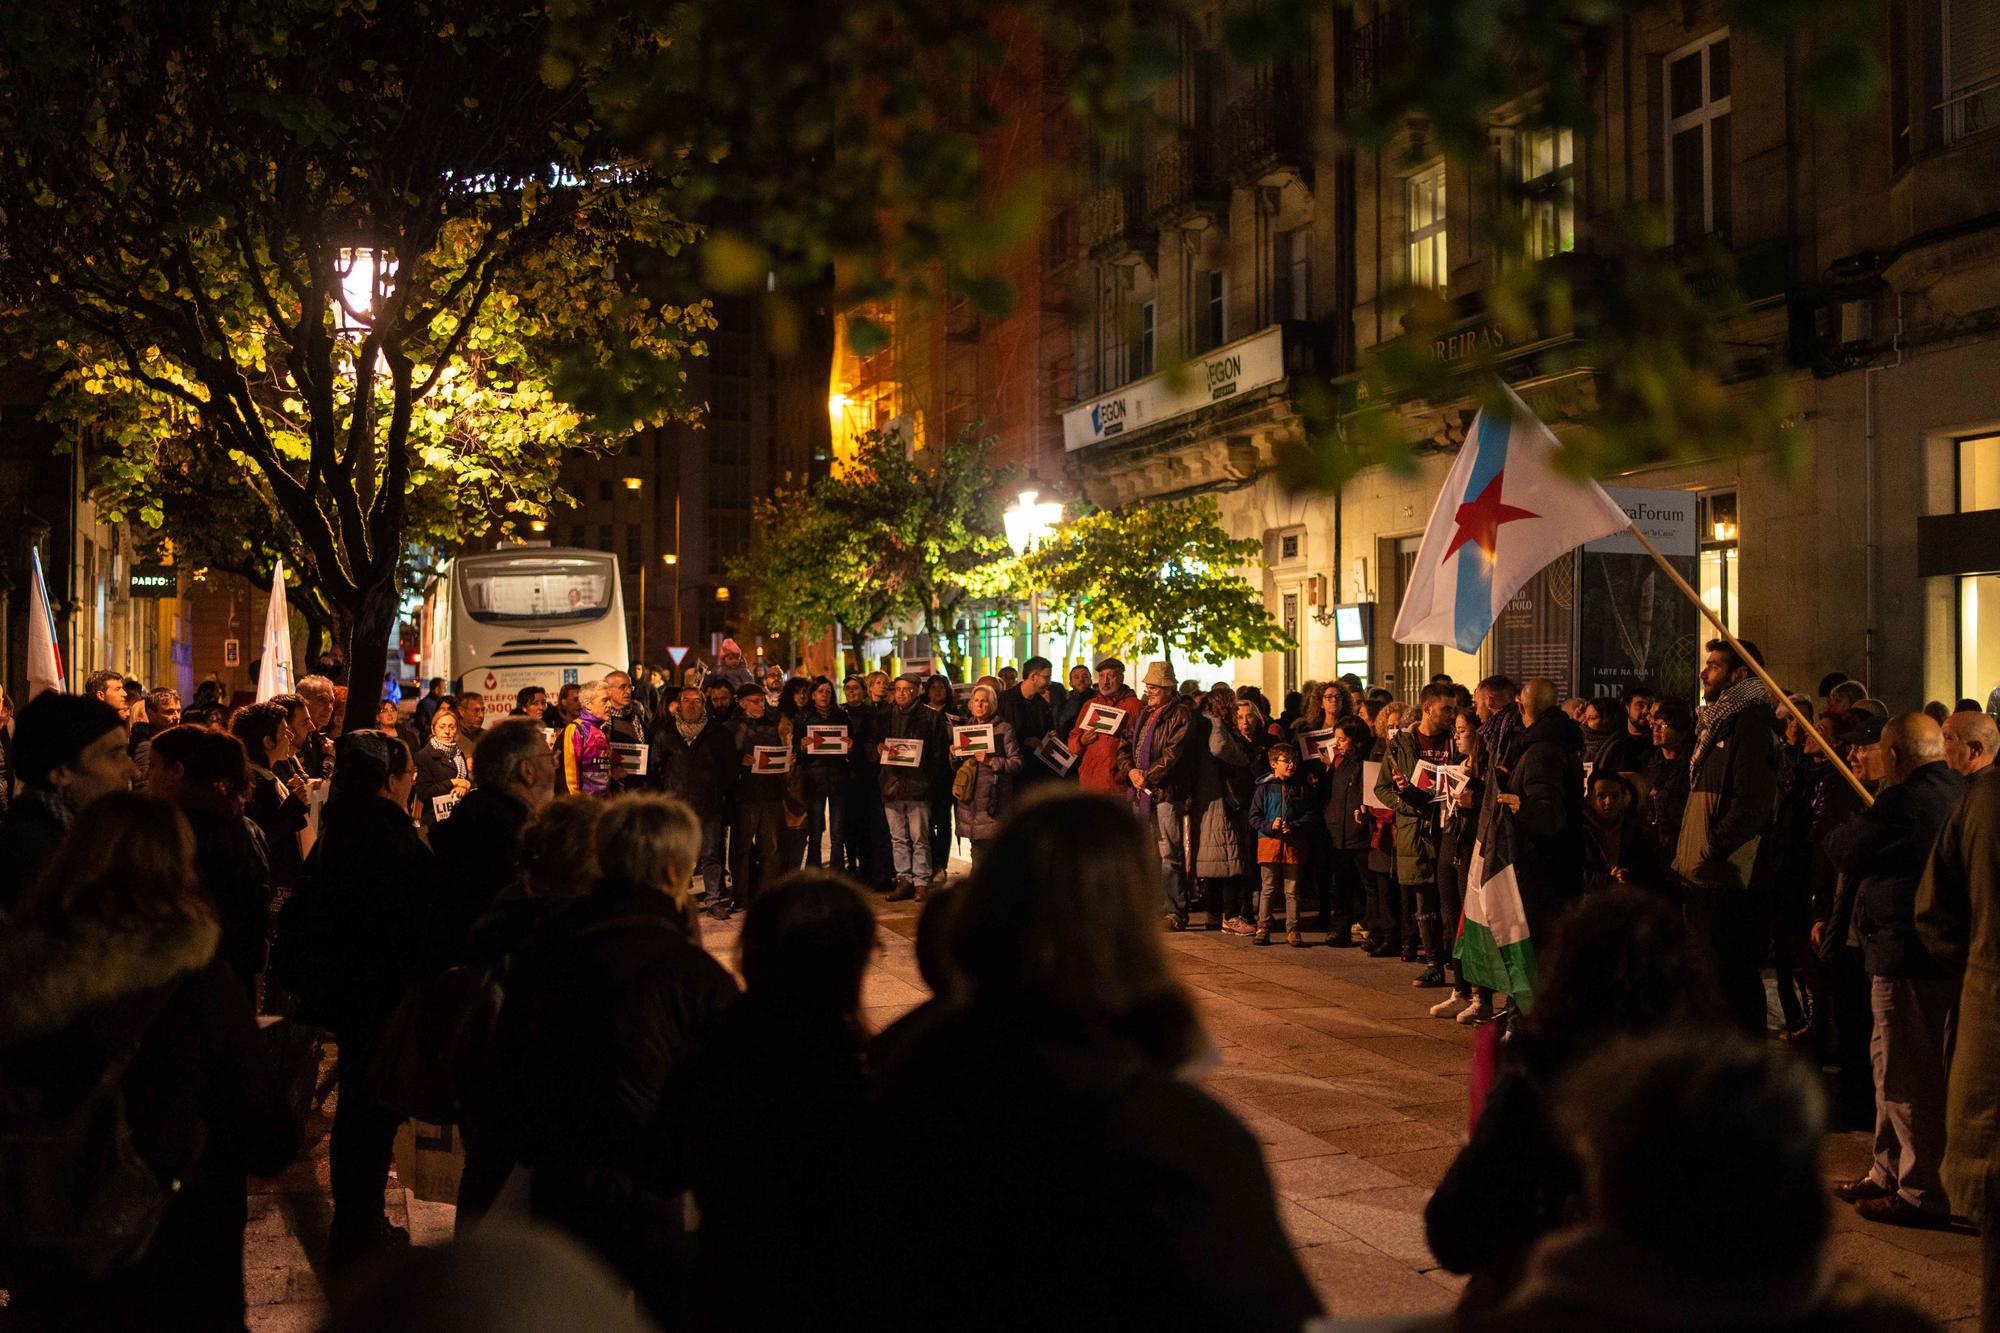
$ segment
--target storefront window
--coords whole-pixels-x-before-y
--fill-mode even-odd
[[[1731,633],[1739,633],[1737,494],[1733,490],[1702,494],[1699,499],[1699,529],[1701,538],[1699,550],[1699,589],[1703,602],[1718,614]]]
[[[1959,694],[1985,704],[2000,685],[2000,573],[1961,575],[1958,579]],[[2000,509],[2000,435],[1990,435],[1958,441],[1958,507],[1961,512]]]

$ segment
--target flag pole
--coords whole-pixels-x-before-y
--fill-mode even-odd
[[[1819,748],[1869,807],[1874,803],[1874,796],[1844,762],[1813,722],[1802,713],[1789,695],[1725,625],[1717,612],[1706,603],[1645,535],[1635,522],[1627,529],[1680,591],[1700,610],[1740,659],[1750,668],[1800,724],[1804,732]]]

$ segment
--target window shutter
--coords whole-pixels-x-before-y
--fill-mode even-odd
[[[2000,4],[1992,0],[1945,0],[1948,98],[1955,98],[2000,78]]]

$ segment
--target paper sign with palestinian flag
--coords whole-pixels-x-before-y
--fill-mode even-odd
[[[1464,982],[1507,994],[1524,1013],[1532,1007],[1536,982],[1535,953],[1514,861],[1517,840],[1513,814],[1506,807],[1495,805],[1481,830],[1467,868],[1464,908],[1455,952]]]
[[[751,767],[753,774],[782,774],[790,772],[792,767],[792,750],[787,746],[754,746],[752,753],[753,762]]]
[[[993,724],[988,723],[953,726],[952,731],[953,739],[951,754],[955,757],[971,757],[996,752],[996,743]]]
[[[1476,652],[1498,614],[1523,585],[1553,559],[1585,543],[1629,528],[1632,520],[1597,483],[1565,476],[1553,466],[1559,443],[1513,391],[1503,384],[1504,410],[1481,409],[1443,485],[1411,569],[1408,589],[1392,635],[1399,644],[1452,644],[1465,653]]]
[[[851,753],[851,744],[848,727],[840,724],[814,724],[807,727],[803,747],[808,754],[820,756],[841,756]]]
[[[1124,710],[1112,705],[1093,701],[1085,706],[1080,723],[1082,731],[1108,736],[1117,734],[1127,716]]]

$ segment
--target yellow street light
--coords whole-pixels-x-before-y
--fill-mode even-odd
[[[624,487],[630,492],[639,492],[642,488],[643,482],[640,476],[625,476],[623,480]]]
[[[731,591],[729,587],[725,585],[716,586],[714,597],[717,602],[728,602],[731,598]]]

